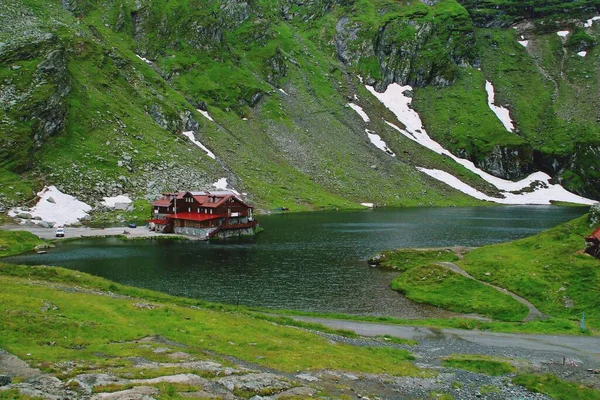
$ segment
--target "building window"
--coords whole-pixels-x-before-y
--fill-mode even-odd
[[[189,206],[188,208],[188,212],[191,212],[191,208]]]
[[[198,208],[197,211],[197,213],[200,213],[200,208]]]

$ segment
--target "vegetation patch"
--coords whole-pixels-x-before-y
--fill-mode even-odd
[[[2,265],[0,270],[4,287],[0,295],[0,305],[5,312],[0,330],[0,347],[49,372],[60,373],[56,366],[64,361],[75,360],[96,365],[110,365],[118,369],[132,364],[120,358],[107,358],[102,355],[111,352],[109,343],[134,341],[141,338],[158,335],[188,347],[197,354],[204,351],[230,356],[285,372],[326,369],[398,375],[423,375],[424,373],[411,363],[412,355],[405,350],[382,347],[356,347],[339,343],[331,343],[328,339],[307,331],[278,325],[235,312],[224,312],[197,307],[193,308],[179,304],[195,304],[192,300],[172,297],[148,291],[122,286],[79,272],[57,268],[10,266]],[[129,347],[127,351],[142,354],[147,354],[146,348]],[[160,307],[142,308],[135,305],[141,302],[160,305]],[[97,288],[111,286],[118,291],[118,295]],[[306,350],[310,349],[311,357],[305,357]],[[51,306],[44,305],[51,300]]]
[[[511,373],[516,371],[516,368],[512,365],[509,362],[492,357],[476,355],[463,355],[456,354],[442,358],[442,365],[448,367],[462,369],[474,372],[495,376]]]
[[[384,251],[371,258],[369,262],[382,267],[392,268],[401,271],[406,271],[415,267],[431,264],[437,262],[454,262],[460,259],[452,249],[395,249],[397,250]]]
[[[538,393],[542,393],[547,395],[556,400],[596,400],[600,399],[600,391],[585,387],[583,385],[571,382],[566,382],[551,374],[521,374],[513,378],[513,383],[523,386],[529,390]]]
[[[392,289],[399,291],[412,300],[433,305],[458,312],[467,313],[476,313],[504,321],[520,321],[528,314],[528,308],[511,297],[481,283],[465,277],[438,265],[425,265],[427,266],[416,267],[404,273],[392,281]]]
[[[590,234],[595,227],[591,226],[587,215],[528,238],[506,243],[482,247],[472,251],[462,260],[458,262],[461,267],[479,280],[486,281],[507,289],[527,299],[545,314],[572,320],[574,324],[581,319],[582,313],[586,312],[586,328],[593,330],[600,328],[600,262],[582,251],[585,246],[584,237]]]
[[[46,242],[29,232],[25,231],[12,231],[0,230],[0,257],[3,257],[17,254],[33,250],[37,246],[46,244]]]

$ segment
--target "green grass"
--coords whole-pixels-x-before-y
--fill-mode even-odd
[[[382,252],[371,258],[371,261],[376,263],[382,267],[390,268],[401,271],[406,271],[416,267],[422,266],[438,262],[454,262],[460,259],[451,249],[397,249]]]
[[[481,159],[493,151],[494,147],[499,145],[520,150],[524,153],[522,157],[530,156],[530,152],[526,148],[524,138],[507,131],[496,116],[490,109],[487,103],[487,94],[485,90],[485,78],[484,73],[473,68],[462,68],[459,73],[459,79],[451,86],[442,88],[428,87],[416,90],[413,105],[420,112],[424,124],[427,128],[429,134],[454,153],[466,155],[475,159]]]
[[[530,301],[544,313],[552,316],[576,321],[580,320],[582,312],[586,312],[586,321],[588,329],[597,330],[600,326],[600,270],[598,261],[583,253],[584,237],[592,232],[594,228],[589,226],[588,217],[584,216],[531,237],[512,242],[483,247],[472,251],[457,263],[475,278],[495,284],[516,293]],[[572,300],[572,307],[566,302],[567,298]]]
[[[117,369],[130,367],[128,359],[105,357],[99,355],[135,354],[140,348],[127,346],[127,342],[153,335],[159,335],[188,346],[187,351],[199,356],[205,351],[231,356],[266,367],[288,372],[303,370],[336,369],[340,370],[398,375],[419,375],[423,373],[409,361],[413,358],[408,351],[388,348],[356,347],[342,344],[333,344],[327,339],[306,331],[278,325],[235,312],[227,312],[204,308],[189,308],[195,301],[188,299],[180,299],[145,290],[125,287],[75,271],[44,267],[26,267],[2,265],[0,270],[4,287],[0,295],[0,304],[5,313],[0,331],[0,347],[47,371],[58,373],[55,366],[59,361],[77,360],[83,365],[95,364]],[[101,288],[133,297],[114,298],[97,291]],[[134,305],[140,302],[154,304],[154,309],[140,309]],[[49,302],[58,309],[39,308]],[[312,357],[305,357],[305,351],[310,351]],[[75,285],[79,290],[68,290]]]
[[[466,313],[475,313],[504,321],[521,321],[528,313],[528,309],[511,297],[481,283],[462,276],[441,266],[433,265],[416,267],[402,274],[392,281],[392,289],[399,291],[409,299],[419,302],[433,305],[457,312]]]
[[[509,362],[491,357],[475,355],[455,355],[457,354],[442,358],[442,365],[448,367],[462,369],[474,372],[495,376],[504,375],[510,373],[515,372],[516,368],[512,366]]]
[[[12,231],[0,230],[0,257],[4,257],[21,253],[32,250],[39,245],[46,244],[46,242],[29,232],[25,231]]]
[[[600,391],[592,389],[576,383],[564,381],[551,374],[520,374],[513,379],[513,383],[524,387],[533,392],[546,394],[553,399],[560,400],[596,400],[600,399]]]

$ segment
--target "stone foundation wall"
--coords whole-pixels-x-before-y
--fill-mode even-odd
[[[202,228],[182,227],[175,227],[173,233],[183,235],[193,236],[201,238],[205,240],[208,239],[209,234],[214,231],[217,227],[207,228]]]

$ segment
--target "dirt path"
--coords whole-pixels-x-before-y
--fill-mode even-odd
[[[433,343],[441,344],[451,342],[453,346],[447,346],[447,351],[451,353],[504,355],[513,354],[517,357],[531,358],[526,354],[530,352],[544,352],[554,354],[556,360],[560,361],[564,356],[576,357],[587,360],[594,369],[600,367],[600,338],[596,337],[504,333],[453,329],[446,328],[442,329],[413,326],[407,326],[345,320],[339,320],[313,317],[291,316],[296,320],[320,324],[335,329],[343,329],[352,331],[362,336],[373,337],[387,335],[400,338]],[[479,350],[475,351],[467,343],[477,346]]]
[[[523,321],[526,322],[533,320],[542,319],[548,317],[540,311],[531,303],[527,300],[520,296],[505,289],[486,282],[482,281],[476,279],[461,268],[457,265],[453,263],[449,262],[440,262],[436,264],[453,271],[469,279],[474,280],[485,285],[494,289],[502,293],[510,296],[514,299],[523,304],[528,308],[529,312]]]

